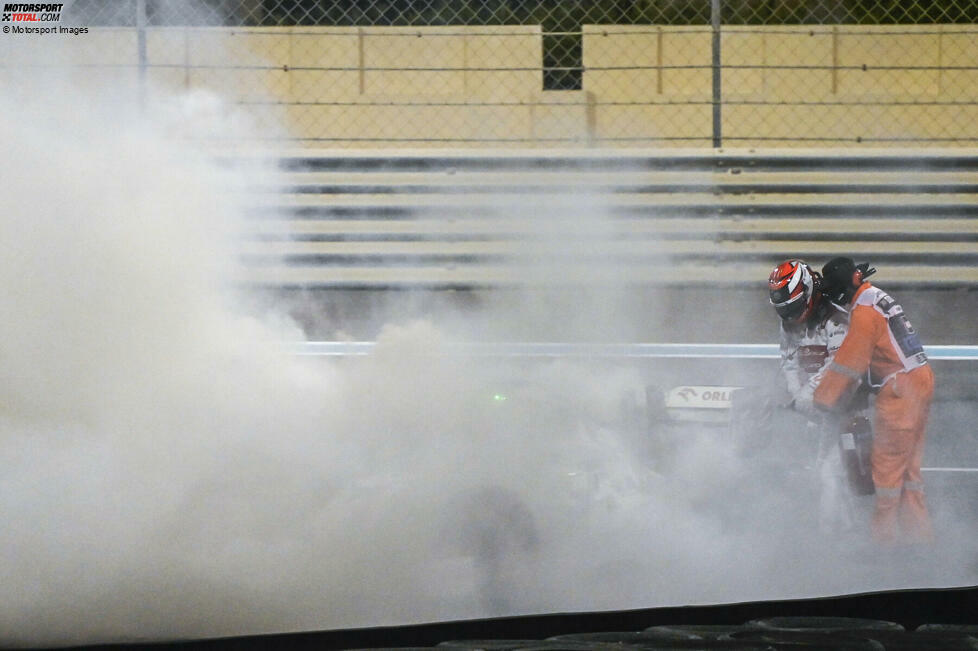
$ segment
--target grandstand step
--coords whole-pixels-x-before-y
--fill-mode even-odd
[[[621,285],[650,286],[682,285],[687,286],[708,285],[714,287],[753,286],[761,288],[771,269],[770,262],[722,264],[722,273],[703,275],[701,264],[679,263],[667,265],[636,265],[613,269],[569,269],[558,266],[491,265],[477,264],[458,266],[379,265],[375,266],[288,266],[256,267],[243,269],[238,279],[242,283],[259,286],[354,289],[373,288],[404,288],[457,289],[487,287],[515,287],[535,284],[617,286]],[[956,287],[963,283],[978,287],[978,265],[918,265],[889,265],[879,277],[889,289],[907,286]]]
[[[759,205],[806,206],[816,201],[821,206],[877,205],[886,206],[916,206],[923,210],[936,206],[974,206],[978,201],[978,194],[938,195],[908,200],[907,196],[898,194],[849,194],[843,195],[767,194],[760,200],[753,195],[717,194],[702,192],[671,195],[667,202],[654,193],[639,193],[600,195],[577,192],[585,198],[585,208],[595,209],[606,206],[612,208],[650,205],[662,209],[704,205],[735,208]],[[398,207],[420,212],[431,207],[454,207],[461,209],[486,206],[519,207],[529,199],[537,202],[538,194],[514,194],[501,201],[499,195],[486,193],[469,193],[464,195],[448,194],[432,194],[423,196],[388,194],[286,194],[265,205],[270,208],[281,206],[323,206],[332,208],[353,207]],[[591,206],[586,205],[588,196],[596,199]],[[567,201],[580,200],[580,197],[568,197]],[[559,201],[554,208],[564,208]]]
[[[296,194],[404,194],[537,193],[589,192],[613,194],[643,193],[666,194],[696,193],[737,194],[835,194],[848,193],[951,194],[978,194],[978,175],[916,172],[897,176],[875,172],[825,173],[759,173],[751,171],[732,173],[627,172],[611,174],[601,171],[590,173],[535,172],[531,175],[507,173],[449,173],[435,174],[401,173],[356,174],[346,173],[322,173],[292,174],[277,188],[265,188],[266,192],[284,192]]]
[[[495,171],[534,171],[538,170],[583,171],[592,170],[599,166],[607,170],[710,171],[732,169],[749,169],[779,171],[855,170],[906,171],[978,170],[978,154],[960,149],[933,149],[919,150],[894,148],[887,150],[845,150],[805,149],[779,150],[749,149],[710,150],[696,149],[616,150],[573,149],[545,151],[481,150],[477,153],[462,151],[392,151],[350,150],[343,152],[324,150],[298,151],[279,155],[279,168],[285,171],[404,171],[429,172],[444,170],[490,172]]]
[[[609,240],[578,237],[555,241],[551,239],[536,240],[426,241],[304,241],[246,242],[237,248],[246,255],[271,257],[313,255],[323,257],[388,256],[411,257],[442,256],[467,257],[583,257],[597,261],[606,258],[609,265],[625,260],[672,256],[701,257],[713,255],[719,259],[739,255],[756,255],[783,256],[786,250],[803,257],[830,257],[852,253],[852,242],[832,242],[791,240],[771,242],[750,240],[734,241],[675,240],[655,242],[632,239]],[[972,259],[978,264],[978,242],[882,242],[871,241],[859,243],[859,254],[878,258],[911,255],[924,261],[932,258],[946,260],[951,257]]]
[[[419,216],[444,219],[464,219],[518,214],[537,221],[596,219],[603,216],[653,216],[691,218],[769,216],[775,217],[792,216],[800,218],[829,217],[844,221],[856,218],[887,217],[914,219],[978,216],[978,203],[971,202],[918,204],[905,201],[886,204],[877,202],[832,204],[812,201],[787,204],[755,202],[736,205],[720,202],[682,205],[657,202],[633,205],[612,205],[596,200],[573,203],[569,201],[562,207],[544,204],[540,196],[533,202],[511,202],[507,205],[498,201],[488,204],[466,206],[454,205],[407,205],[393,203],[387,206],[365,204],[358,206],[333,204],[266,207],[250,210],[249,215],[254,218],[283,218],[412,219]]]
[[[573,230],[574,234],[597,234],[640,235],[646,238],[665,238],[675,235],[689,237],[735,235],[780,238],[786,237],[820,239],[829,236],[858,239],[868,236],[893,239],[908,239],[943,237],[956,241],[978,235],[978,220],[957,218],[918,220],[877,218],[854,220],[841,226],[835,218],[816,218],[803,220],[781,217],[689,219],[657,217],[647,218],[624,217],[603,221],[592,226],[578,224]],[[537,223],[522,219],[503,218],[433,219],[420,218],[408,220],[332,220],[324,219],[258,220],[249,224],[248,233],[271,238],[311,238],[317,236],[341,238],[357,236],[370,237],[444,237],[456,235],[462,237],[533,237],[549,231]]]

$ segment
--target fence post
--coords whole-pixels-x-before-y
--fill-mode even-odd
[[[718,148],[722,146],[722,92],[721,81],[722,77],[721,62],[721,42],[720,37],[721,15],[721,7],[720,0],[711,0],[712,48],[712,123],[713,148]]]
[[[145,109],[146,81],[147,56],[146,37],[146,24],[147,20],[146,5],[146,0],[135,0],[135,22],[137,38],[138,74],[138,98],[140,107]]]

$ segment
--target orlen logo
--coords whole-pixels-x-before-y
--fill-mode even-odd
[[[683,398],[686,403],[697,397],[699,401],[712,402],[727,402],[731,400],[733,391],[729,388],[705,389],[701,388],[702,393],[698,393],[694,387],[683,387],[676,391],[676,395]]]
[[[731,391],[727,389],[709,391],[705,391],[701,394],[696,392],[693,387],[684,387],[675,392],[675,394],[687,402],[692,398],[699,398],[700,400],[724,402],[730,400]]]
[[[731,400],[731,392],[726,390],[721,391],[717,390],[715,391],[707,391],[702,394],[702,399],[708,401],[727,401]]]
[[[740,387],[733,386],[719,386],[715,385],[691,386],[677,386],[669,391],[665,398],[666,408],[685,409],[727,409],[731,407],[733,395]]]
[[[65,3],[4,3],[2,15],[2,22],[56,22],[60,21],[62,9]]]

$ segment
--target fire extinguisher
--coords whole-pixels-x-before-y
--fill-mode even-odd
[[[873,436],[870,418],[861,415],[850,418],[843,428],[840,437],[840,448],[846,470],[850,491],[855,495],[871,495],[875,493],[870,460]]]

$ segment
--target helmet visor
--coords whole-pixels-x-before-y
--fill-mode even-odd
[[[781,298],[780,293],[784,290],[776,290],[771,292],[771,302],[780,318],[783,320],[792,321],[798,319],[806,310],[807,302],[803,293],[796,296],[790,299],[779,301],[776,299]]]

